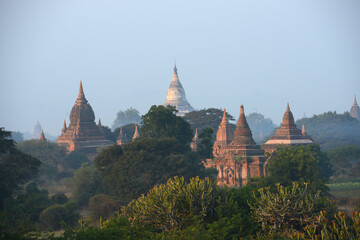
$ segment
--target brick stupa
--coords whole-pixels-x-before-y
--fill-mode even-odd
[[[283,121],[280,129],[277,129],[275,134],[267,142],[262,145],[262,148],[267,152],[272,153],[277,149],[279,145],[286,145],[290,146],[299,145],[313,144],[313,140],[311,138],[306,132],[305,124],[302,128],[302,131],[296,126],[292,112],[290,110],[289,104],[287,104],[287,108],[285,113],[283,117]]]
[[[93,158],[97,153],[97,149],[110,146],[114,144],[114,143],[106,139],[104,135],[101,130],[101,123],[99,120],[99,126],[96,125],[95,120],[95,116],[94,112],[92,108],[86,99],[83,91],[82,82],[80,82],[80,87],[78,97],[71,111],[70,116],[70,122],[69,127],[66,127],[66,121],[64,120],[63,128],[60,136],[58,137],[57,142],[58,144],[66,147],[68,151],[77,151],[85,153],[89,158]]]
[[[230,140],[232,136],[230,127],[228,127],[228,123],[225,112],[217,134],[217,138],[215,142],[222,147],[217,149],[217,156],[213,159],[208,159],[205,165],[207,167],[215,167],[218,171],[218,185],[222,186],[226,185],[230,187],[240,187],[247,184],[248,179],[251,177],[259,177],[264,175],[264,168],[265,158],[264,151],[257,145],[253,139],[252,134],[245,117],[243,104],[240,108],[240,114],[236,128],[234,133],[232,141]],[[213,147],[216,148],[215,143]]]
[[[174,71],[172,81],[168,89],[167,94],[166,100],[163,105],[166,106],[168,105],[175,106],[178,111],[176,115],[180,116],[184,116],[185,114],[194,110],[192,106],[190,105],[186,99],[185,91],[180,82],[177,71],[176,65],[175,64]]]

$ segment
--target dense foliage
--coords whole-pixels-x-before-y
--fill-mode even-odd
[[[123,146],[117,146],[115,145],[104,150],[95,158],[95,163],[103,178],[103,186],[108,189],[112,194],[120,199],[124,204],[145,193],[157,184],[164,183],[170,178],[174,176],[183,176],[187,179],[194,176],[204,176],[206,172],[204,167],[196,156],[196,154],[191,152],[174,138],[146,139],[147,138],[133,141]]]
[[[252,135],[256,143],[261,144],[272,132],[276,126],[272,121],[270,118],[265,118],[262,114],[258,113],[252,113],[248,115],[247,114],[246,118],[250,128],[252,132]]]
[[[185,114],[184,119],[189,122],[192,128],[194,129],[198,129],[198,131],[200,131],[205,128],[208,127],[212,128],[216,134],[218,127],[222,120],[223,114],[223,110],[214,108],[207,108],[209,109],[204,109],[196,111],[193,111]],[[229,121],[234,121],[234,120],[233,116],[228,113],[226,113],[226,115]],[[234,131],[235,129],[235,125],[233,125]]]
[[[48,141],[34,140],[27,140],[16,145],[18,149],[39,159],[42,162],[36,183],[43,185],[47,185],[66,177],[72,177],[75,170],[79,168],[81,164],[88,161],[87,157],[81,153],[75,152],[67,153],[66,149],[54,143]]]
[[[341,180],[355,178],[360,178],[360,146],[349,145],[347,146],[340,146],[336,148],[327,151],[327,155],[332,165],[334,170],[334,174],[333,179]]]
[[[360,146],[360,121],[356,119],[351,117],[349,113],[339,114],[335,112],[328,112],[319,115],[315,115],[310,118],[304,118],[296,121],[297,126],[301,127],[304,123],[306,127],[307,132],[320,147],[325,151],[331,148],[337,147],[343,145],[355,145]]]
[[[5,198],[11,197],[14,191],[20,188],[20,186],[30,180],[37,172],[41,163],[38,159],[35,158],[16,149],[13,140],[10,140],[11,132],[6,131],[2,128],[0,128],[0,211],[3,207],[3,202]]]
[[[177,111],[175,107],[169,105],[165,107],[161,105],[157,106],[153,105],[150,109],[146,114],[142,116],[142,125],[140,130],[140,134],[142,138],[175,138],[180,144],[188,146],[192,139],[194,134],[192,129],[188,122],[187,122],[181,117],[174,115]]]
[[[124,111],[120,110],[117,114],[116,118],[113,123],[112,128],[114,130],[125,125],[137,123],[138,125],[141,121],[141,118],[139,114],[139,111],[133,108],[128,108],[128,109]]]
[[[279,183],[285,186],[292,186],[292,182],[296,181],[299,182],[305,182],[309,183],[309,189],[315,192],[320,189],[325,190],[328,188],[324,185],[332,174],[332,170],[327,155],[321,151],[319,145],[298,145],[296,146],[285,146],[279,147],[277,151],[270,156],[267,163],[267,170],[269,174],[269,177],[261,179],[263,181],[262,185],[264,186]]]
[[[111,141],[115,143],[119,135],[120,131],[120,127],[115,129],[112,132],[111,129],[106,126],[102,126],[102,130],[106,138]],[[133,137],[135,130],[135,124],[131,123],[132,124],[128,124],[121,127],[122,128],[123,134],[125,134],[128,141],[131,141]],[[140,128],[140,127],[141,126],[137,125],[139,131]]]

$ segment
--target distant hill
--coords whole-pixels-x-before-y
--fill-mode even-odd
[[[353,145],[360,146],[360,121],[351,117],[347,111],[343,114],[338,114],[335,112],[328,112],[319,115],[315,115],[310,118],[304,118],[296,121],[297,126],[301,129],[302,125],[305,124],[307,133],[311,136],[316,143],[320,145],[323,151],[340,146],[347,145]]]

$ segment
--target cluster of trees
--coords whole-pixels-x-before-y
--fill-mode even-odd
[[[17,149],[14,142],[10,137],[12,133],[0,128],[0,210],[2,213],[0,219],[0,229],[12,230],[18,232],[22,229],[47,228],[49,224],[55,224],[60,225],[61,221],[66,221],[71,227],[75,223],[78,217],[73,203],[68,203],[67,197],[63,194],[59,194],[55,195],[50,198],[47,190],[39,190],[35,182],[29,181],[35,179],[41,165],[40,160]],[[63,209],[61,217],[59,215],[48,208],[54,208],[55,205]],[[49,218],[54,218],[57,216],[57,218],[50,222]]]
[[[311,136],[316,143],[320,145],[321,149],[324,151],[340,146],[347,145],[355,145],[360,146],[360,121],[350,116],[350,115],[347,111],[343,114],[338,114],[335,112],[328,112],[319,115],[315,115],[310,118],[304,118],[296,121],[297,126],[301,126],[305,123],[307,131]]]
[[[117,114],[117,115],[113,123],[112,128],[114,130],[120,127],[130,124],[140,124],[141,120],[141,118],[138,110],[133,108],[130,108],[124,111],[120,110]]]
[[[346,145],[344,146],[340,146],[336,148],[331,149],[327,151],[327,154],[333,167],[334,173],[332,177],[333,180],[342,180],[340,181],[355,179],[360,179],[360,146],[350,145]]]

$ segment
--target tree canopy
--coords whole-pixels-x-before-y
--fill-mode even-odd
[[[262,114],[258,113],[252,113],[248,115],[247,114],[246,118],[250,128],[252,132],[252,135],[254,139],[258,144],[262,143],[266,137],[270,135],[276,126],[272,121],[270,118],[265,118]]]
[[[142,138],[176,138],[181,144],[188,145],[191,141],[193,137],[193,131],[189,123],[187,122],[181,117],[174,115],[177,111],[175,107],[169,105],[165,107],[161,105],[157,106],[153,105],[150,109],[146,114],[142,116],[142,125],[140,130],[140,134]]]
[[[3,206],[3,200],[7,197],[11,196],[14,190],[19,189],[20,186],[30,180],[37,172],[41,163],[37,158],[35,158],[16,149],[13,141],[9,137],[11,136],[11,132],[6,131],[2,128],[0,128],[0,210]]]
[[[360,122],[358,119],[352,118],[348,112],[342,114],[338,114],[335,112],[329,112],[318,115],[315,115],[310,118],[304,118],[296,121],[297,126],[301,128],[302,125],[305,124],[307,132],[320,147],[325,151],[329,149],[337,147],[343,145],[355,145],[360,146]]]
[[[309,183],[310,190],[315,191],[320,189],[325,190],[326,188],[325,184],[329,179],[332,174],[331,167],[327,155],[321,151],[319,145],[299,145],[295,146],[285,146],[279,147],[277,151],[272,154],[268,160],[267,169],[270,176],[265,179],[266,182],[279,183],[284,186],[291,186],[294,181],[302,183],[305,182]]]
[[[214,130],[215,134],[222,120],[223,114],[223,110],[214,108],[207,108],[209,109],[204,109],[196,111],[193,111],[185,114],[184,119],[188,122],[189,122],[192,128],[194,129],[198,129],[200,132],[203,128],[210,127]],[[226,113],[226,115],[229,121],[234,121],[234,120],[233,116],[228,113]],[[234,129],[235,129],[235,125],[233,124],[232,124]]]
[[[186,179],[196,176],[204,177],[207,173],[203,165],[195,153],[191,152],[178,141],[174,138],[169,138],[149,139],[145,138],[130,142],[122,146],[114,145],[102,151],[95,159],[95,163],[103,178],[103,186],[111,191],[110,192],[124,203],[126,203],[146,192],[154,186],[161,183],[165,183],[170,178],[176,176],[182,176]]]
[[[114,130],[117,128],[121,127],[128,124],[135,123],[139,124],[141,122],[141,118],[137,109],[133,108],[128,108],[128,109],[124,111],[120,110],[117,114],[116,118],[113,123],[112,128]]]

